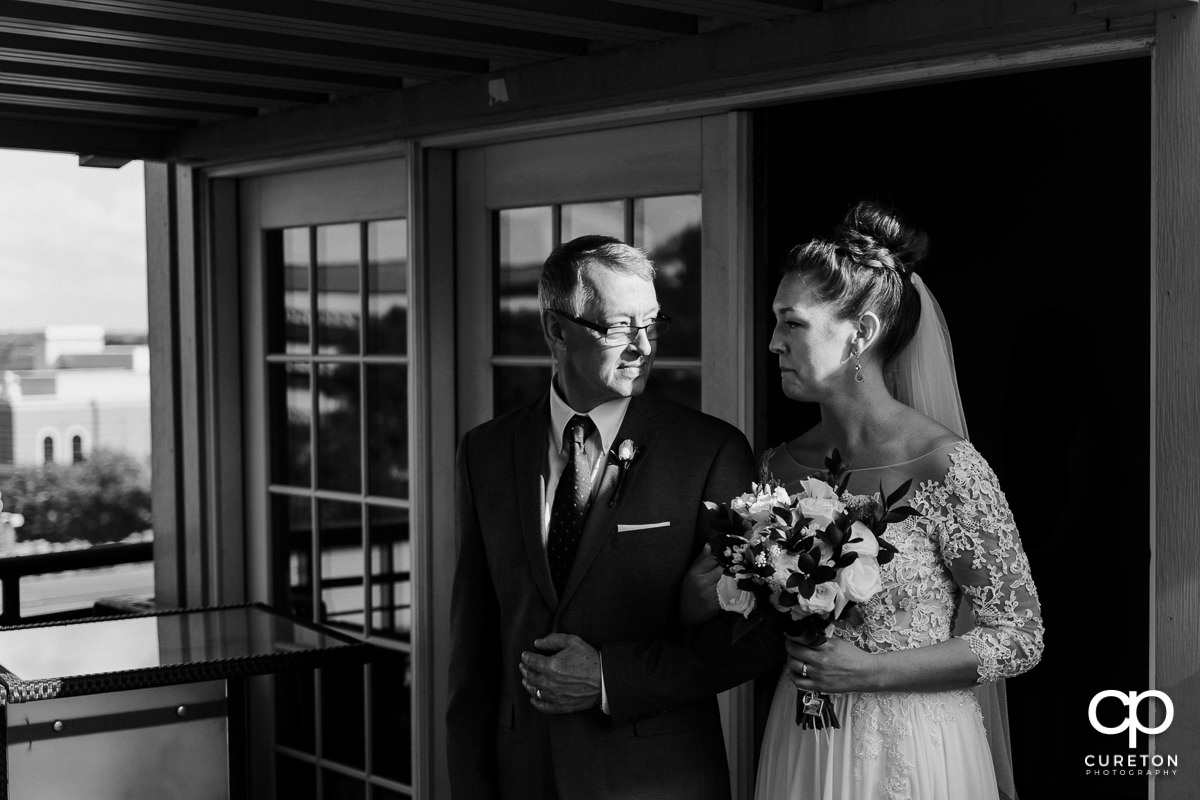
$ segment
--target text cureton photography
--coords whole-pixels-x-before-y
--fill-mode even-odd
[[[1167,693],[1155,690],[1122,692],[1115,690],[1105,690],[1096,694],[1089,703],[1088,718],[1091,725],[1096,731],[1108,735],[1127,734],[1128,746],[1131,751],[1138,746],[1140,732],[1144,742],[1168,729],[1175,718],[1174,705]],[[1089,754],[1084,757],[1085,776],[1147,776],[1160,777],[1177,775],[1179,766],[1178,754],[1126,752]],[[1158,701],[1162,714],[1153,719],[1151,724],[1145,724],[1138,712],[1144,701],[1148,710],[1152,712],[1154,699]],[[1105,707],[1105,720],[1111,720],[1113,713],[1125,714],[1116,725],[1109,725],[1102,721],[1100,709],[1103,703]],[[1119,703],[1121,710],[1114,712]]]

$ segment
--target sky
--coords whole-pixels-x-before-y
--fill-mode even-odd
[[[48,325],[102,325],[110,331],[146,331],[147,321],[145,217],[142,162],[132,162],[119,169],[79,167],[78,156],[0,149],[0,331],[40,330]]]

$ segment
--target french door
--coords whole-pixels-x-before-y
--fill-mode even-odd
[[[394,158],[244,179],[239,187],[247,471],[247,577],[251,595],[305,620],[328,626],[375,644],[378,657],[368,666],[288,674],[263,682],[254,696],[255,742],[270,742],[270,752],[256,754],[255,797],[392,799],[413,796],[413,588],[411,372],[414,361],[406,159]]]
[[[456,155],[457,288],[457,411],[459,432],[543,394],[549,386],[552,365],[539,325],[536,284],[541,265],[553,246],[583,234],[609,234],[648,251],[657,268],[656,286],[662,310],[673,318],[670,334],[661,340],[648,389],[728,420],[751,435],[752,333],[748,326],[752,293],[749,244],[748,130],[744,116],[731,114],[463,149]],[[751,703],[742,693],[733,693],[721,699],[735,787],[752,781]]]

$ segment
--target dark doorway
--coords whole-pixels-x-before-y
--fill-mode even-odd
[[[1146,797],[1146,777],[1086,776],[1086,754],[1129,752],[1123,737],[1098,734],[1088,722],[1088,703],[1098,691],[1149,689],[1149,511],[1151,300],[1150,59],[1141,58],[819,100],[761,111],[755,118],[759,194],[758,449],[790,439],[817,419],[817,411],[783,398],[776,362],[767,352],[771,302],[783,257],[792,246],[828,232],[855,201],[868,197],[893,204],[930,236],[931,251],[922,273],[947,314],[971,438],[999,475],[1030,557],[1047,629],[1045,659],[1034,671],[1008,682],[1016,781],[1022,800],[1076,796],[1107,798]]]

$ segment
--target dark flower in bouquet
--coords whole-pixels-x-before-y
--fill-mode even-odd
[[[882,589],[880,566],[889,562],[897,550],[883,538],[887,526],[916,513],[908,506],[895,506],[907,493],[911,480],[886,495],[849,505],[843,500],[850,473],[845,471],[837,450],[826,460],[827,471],[801,481],[801,490],[791,494],[773,480],[753,484],[751,491],[723,504],[706,503],[713,515],[711,549],[723,571],[717,587],[720,608],[743,615],[734,629],[735,640],[760,624],[778,625],[788,635],[811,647],[824,643],[835,624],[855,624],[861,621],[860,606]],[[800,691],[797,698],[797,724],[807,728],[840,727],[829,698],[822,693]]]

